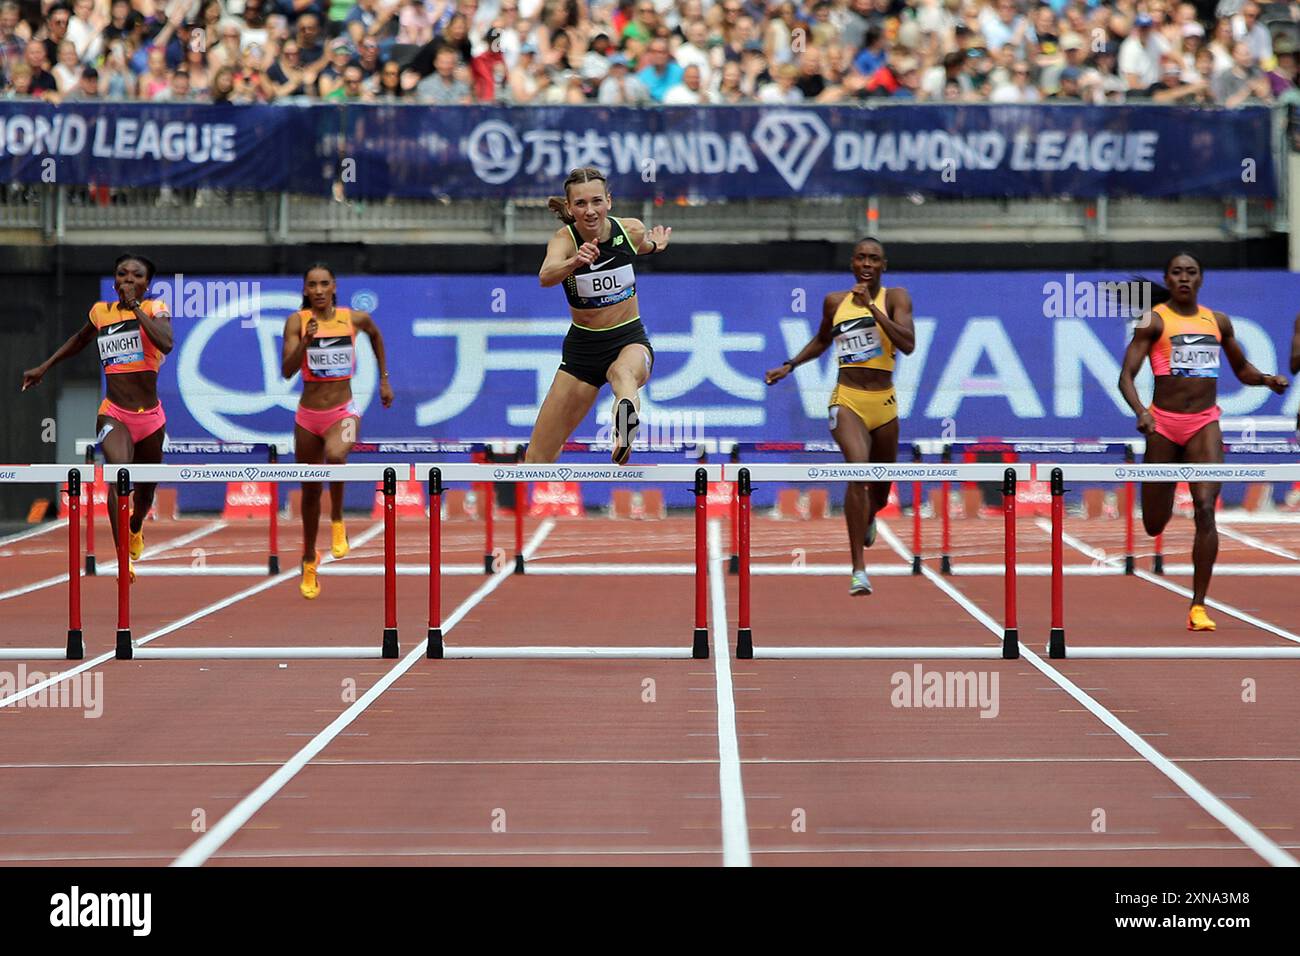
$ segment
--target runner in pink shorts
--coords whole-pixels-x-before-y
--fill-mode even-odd
[[[380,398],[385,409],[393,402],[382,335],[370,314],[336,306],[337,292],[335,276],[328,266],[317,262],[305,272],[302,308],[289,316],[285,324],[282,372],[286,380],[301,370],[304,389],[295,417],[295,458],[301,464],[343,464],[359,435],[360,414],[352,396],[351,383],[356,364],[356,332],[368,335],[380,372]],[[305,598],[313,599],[320,594],[316,541],[320,514],[321,483],[303,483],[301,504],[304,538],[300,591]],[[349,547],[343,516],[344,482],[331,483],[332,555],[337,558],[347,555]]]
[[[1187,252],[1173,255],[1165,267],[1165,286],[1153,285],[1153,308],[1144,314],[1126,351],[1119,381],[1120,391],[1137,416],[1137,429],[1146,436],[1145,463],[1218,463],[1224,460],[1216,392],[1221,356],[1225,356],[1235,376],[1245,385],[1267,387],[1280,395],[1289,386],[1286,378],[1261,372],[1247,361],[1228,316],[1197,303],[1204,273],[1198,259]],[[1204,607],[1218,549],[1215,510],[1221,485],[1216,482],[1191,482],[1195,521],[1193,594],[1186,627],[1192,631],[1214,631],[1216,626]],[[1143,522],[1148,535],[1159,536],[1172,516],[1176,483],[1144,483],[1141,490]],[[1156,379],[1151,406],[1143,406],[1134,378],[1147,358]]]
[[[98,410],[96,440],[108,465],[162,462],[165,417],[157,392],[158,371],[174,344],[169,309],[164,301],[144,298],[155,273],[155,265],[144,256],[130,253],[117,257],[113,284],[118,296],[116,301],[96,303],[90,310],[89,320],[44,363],[23,373],[23,391],[39,383],[51,367],[81,351],[94,340],[97,344],[106,384],[106,396]],[[156,484],[135,483],[130,523],[128,572],[133,583],[135,579],[134,562],[144,552],[143,523],[153,504]],[[109,517],[115,543],[118,535],[115,485],[110,468],[109,493]]]

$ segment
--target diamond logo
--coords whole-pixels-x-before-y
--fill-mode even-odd
[[[253,466],[249,466],[244,469],[243,473],[247,480],[252,481],[256,480],[259,474],[259,469]]]
[[[567,481],[570,476],[571,476],[572,472],[568,467],[560,467],[557,473],[562,481]]]
[[[876,466],[872,468],[873,475],[878,479],[882,478],[886,474],[886,469],[882,466]]]
[[[830,131],[820,116],[812,112],[774,111],[765,113],[754,129],[753,138],[762,152],[782,176],[792,190],[800,190],[831,139]]]
[[[1194,472],[1194,469],[1190,467],[1183,467],[1178,470],[1184,479],[1190,479],[1190,478]]]

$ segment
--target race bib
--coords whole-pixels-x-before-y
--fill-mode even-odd
[[[1221,348],[1218,340],[1215,336],[1207,334],[1185,334],[1171,337],[1170,358],[1170,373],[1176,376],[1217,378],[1220,364]]]
[[[882,355],[883,351],[877,327],[873,319],[861,318],[842,323],[835,329],[835,346],[837,358],[840,364],[860,364]]]
[[[615,301],[631,293],[635,283],[634,269],[630,263],[613,269],[574,275],[578,296],[587,299],[611,299]]]
[[[101,362],[105,369],[121,365],[144,361],[143,340],[139,320],[133,319],[102,327],[99,332],[97,340]]]
[[[355,358],[355,349],[351,336],[313,338],[307,350],[307,368],[316,378],[347,378],[352,375]]]

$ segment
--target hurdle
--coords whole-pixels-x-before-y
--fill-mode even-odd
[[[396,611],[396,538],[395,501],[398,467],[405,473],[408,467],[375,464],[309,465],[302,464],[230,465],[166,465],[138,464],[117,466],[113,472],[118,497],[118,623],[114,652],[117,660],[148,659],[175,660],[220,659],[397,659],[399,651]],[[279,483],[379,482],[384,498],[384,621],[378,646],[303,647],[283,646],[158,648],[136,645],[131,637],[129,559],[129,497],[133,482],[166,483],[223,483],[236,480]]]
[[[639,659],[706,659],[709,655],[707,612],[708,603],[707,526],[706,500],[709,481],[721,480],[721,465],[657,464],[641,466],[530,464],[499,464],[416,462],[414,472],[429,482],[429,606],[426,656],[432,659],[484,658],[489,659]],[[690,484],[694,497],[694,626],[690,646],[541,646],[483,647],[447,646],[443,638],[441,598],[442,565],[440,501],[448,482],[485,484],[547,482],[596,482],[616,484]],[[573,574],[600,573],[593,565],[573,567]],[[502,566],[496,574],[515,573],[514,569]],[[516,541],[522,540],[521,528]]]
[[[1019,655],[1017,615],[1016,516],[1016,484],[1031,475],[1031,465],[1011,463],[913,464],[886,464],[864,463],[815,465],[767,464],[744,465],[736,469],[739,499],[739,601],[736,655],[738,659],[768,658],[797,659],[1016,659]],[[751,497],[755,481],[816,482],[995,481],[1001,484],[1004,525],[1004,632],[1000,647],[965,646],[939,647],[866,646],[846,647],[784,646],[759,647],[754,645],[750,603]]]
[[[1300,480],[1300,464],[1266,464],[1251,466],[1232,464],[1077,464],[1041,463],[1036,466],[1036,475],[1048,474],[1051,486],[1051,621],[1046,651],[1051,659],[1300,659],[1300,641],[1293,645],[1232,647],[1224,646],[1075,647],[1067,649],[1064,619],[1064,507],[1065,483],[1070,480],[1129,484],[1184,482],[1259,482]],[[1138,569],[1135,576],[1154,581],[1156,577]],[[1165,566],[1154,574],[1168,573],[1173,569]]]
[[[50,660],[57,659],[82,660],[85,652],[81,611],[81,577],[83,573],[81,549],[80,501],[82,485],[94,480],[94,466],[83,464],[39,464],[35,465],[0,466],[0,484],[66,484],[68,497],[68,541],[67,570],[68,592],[68,624],[65,647],[61,649],[52,647],[0,648],[0,660]]]

